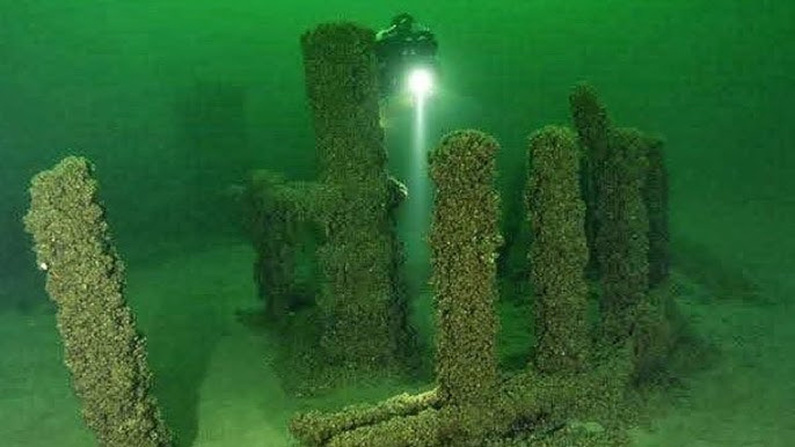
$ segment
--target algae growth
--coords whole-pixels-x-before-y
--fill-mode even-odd
[[[635,388],[664,364],[676,345],[675,310],[664,286],[668,271],[666,170],[660,140],[612,124],[593,86],[577,85],[570,98],[575,129],[552,125],[530,134],[527,150],[525,212],[530,235],[528,276],[534,292],[518,298],[534,307],[525,328],[535,327],[535,348],[521,371],[500,371],[497,345],[498,319],[497,256],[504,237],[499,230],[500,198],[495,186],[497,140],[478,130],[459,130],[446,135],[430,154],[431,177],[436,187],[430,238],[433,289],[437,318],[434,377],[427,377],[427,392],[402,394],[372,405],[358,405],[335,411],[302,411],[291,420],[290,431],[302,444],[314,446],[429,446],[506,445],[519,441],[537,445],[619,445],[626,441],[625,427],[634,409]],[[373,31],[350,23],[323,24],[301,36],[307,91],[320,167],[317,181],[292,181],[277,173],[261,170],[249,176],[243,196],[248,234],[256,253],[254,275],[269,324],[284,335],[297,379],[324,385],[304,388],[313,391],[338,386],[339,375],[354,379],[384,371],[401,374],[415,367],[421,354],[408,315],[408,300],[402,278],[403,252],[395,232],[395,210],[406,196],[405,188],[387,172],[382,129],[378,120],[378,90]],[[52,171],[33,178],[31,211],[26,220],[48,280],[48,291],[60,306],[59,323],[78,395],[83,399],[87,422],[103,445],[168,445],[170,438],[151,395],[144,346],[123,299],[121,264],[112,247],[87,161],[70,157]]]

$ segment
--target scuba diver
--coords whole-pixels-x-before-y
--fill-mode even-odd
[[[423,68],[432,73],[437,73],[437,55],[438,43],[434,35],[429,29],[418,24],[410,14],[403,13],[394,17],[389,27],[376,33],[375,51],[378,65],[380,94],[382,99],[392,96],[403,89],[410,70]]]

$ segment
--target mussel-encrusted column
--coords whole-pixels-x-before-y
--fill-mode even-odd
[[[382,129],[379,122],[377,76],[373,31],[348,23],[321,25],[301,36],[305,67],[306,85],[315,130],[321,181],[332,191],[326,220],[327,243],[319,250],[319,262],[324,281],[318,301],[324,324],[322,344],[330,360],[347,364],[376,365],[392,360],[400,349],[405,326],[403,308],[395,289],[393,269],[396,254],[395,233],[389,214],[392,201],[387,171]]]
[[[663,140],[655,137],[646,137],[648,168],[644,189],[644,198],[647,208],[649,220],[649,285],[652,289],[657,286],[669,276],[670,266],[669,199],[668,173],[664,158],[663,145]]]
[[[581,370],[585,363],[588,350],[587,302],[588,290],[584,275],[588,257],[588,251],[584,229],[585,208],[578,183],[579,159],[574,131],[564,127],[549,126],[531,135],[528,154],[530,163],[526,200],[533,241],[530,251],[531,276],[535,299],[536,365],[543,371],[552,372]]]
[[[635,129],[622,129],[611,130],[611,145],[601,178],[599,208],[600,221],[595,243],[600,248],[597,254],[602,272],[602,318],[605,335],[612,341],[620,341],[634,331],[636,307],[644,300],[649,287],[649,263],[648,259],[649,243],[649,223],[643,191],[647,173],[646,141],[642,133]]]
[[[581,170],[580,175],[583,199],[586,205],[585,229],[590,255],[588,265],[589,273],[594,277],[599,277],[602,273],[601,268],[598,264],[600,258],[599,251],[601,247],[596,242],[596,236],[602,221],[605,217],[599,215],[600,210],[601,190],[603,172],[609,152],[609,136],[612,126],[607,110],[603,104],[594,86],[588,83],[580,83],[574,87],[569,98],[573,122],[578,134],[581,151]]]
[[[436,185],[436,191],[430,236],[432,271],[431,282],[435,290],[438,320],[436,369],[442,398],[454,404],[477,404],[493,394],[496,377],[496,353],[495,342],[497,327],[495,312],[496,251],[502,241],[498,228],[499,198],[494,188],[496,140],[476,131],[457,131],[445,137],[430,157],[431,176]]]
[[[287,313],[314,302],[317,293],[316,264],[316,247],[319,242],[320,214],[317,210],[323,191],[321,185],[311,182],[287,182],[283,175],[264,170],[256,170],[250,175],[241,198],[246,217],[246,228],[257,255],[254,266],[254,277],[260,296],[266,303],[266,315],[282,323]]]
[[[57,322],[64,346],[64,360],[71,373],[73,387],[82,404],[83,418],[102,447],[163,447],[171,445],[170,435],[160,416],[157,403],[151,392],[151,373],[148,366],[144,339],[137,331],[134,317],[124,298],[124,267],[112,243],[103,208],[98,197],[98,186],[88,160],[76,157],[67,157],[53,169],[36,175],[31,184],[31,207],[24,219],[26,229],[33,237],[38,266],[47,272],[46,290],[58,307]]]

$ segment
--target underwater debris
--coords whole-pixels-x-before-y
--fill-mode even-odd
[[[31,181],[31,207],[24,219],[25,228],[32,235],[38,266],[44,266],[47,275],[46,290],[57,306],[57,324],[63,341],[66,365],[70,371],[74,390],[81,402],[83,418],[102,447],[165,447],[171,445],[171,436],[160,415],[156,399],[151,393],[152,375],[148,366],[145,341],[136,329],[134,316],[124,297],[124,267],[113,245],[91,165],[85,158],[67,157],[52,169],[38,174]]]

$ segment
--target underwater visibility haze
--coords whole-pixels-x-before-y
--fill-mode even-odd
[[[259,446],[370,447],[492,446],[782,447],[795,445],[795,236],[795,52],[795,3],[787,1],[466,1],[188,2],[143,0],[138,2],[6,2],[0,9],[0,425],[0,446]]]

